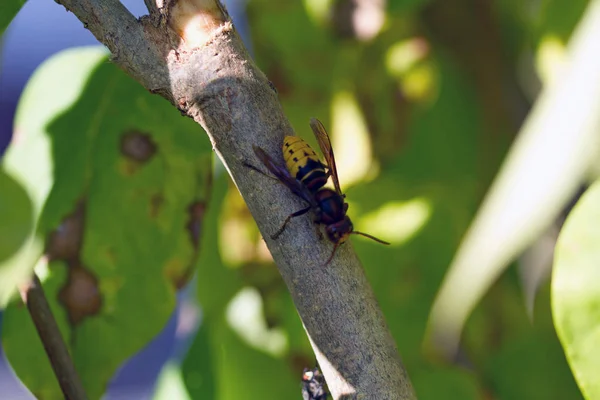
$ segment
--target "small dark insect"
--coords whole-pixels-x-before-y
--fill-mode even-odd
[[[312,370],[305,368],[303,372],[302,379],[302,392],[303,400],[326,400],[328,397],[327,391],[325,389],[325,381],[323,376],[317,367]]]
[[[312,209],[316,214],[315,222],[324,225],[328,239],[334,243],[334,248],[325,266],[332,260],[339,246],[347,240],[350,234],[356,234],[364,236],[383,244],[389,245],[389,243],[362,232],[355,231],[352,222],[346,214],[349,205],[344,201],[345,196],[341,190],[336,167],[334,155],[329,137],[322,123],[313,117],[310,124],[328,165],[323,164],[315,153],[305,141],[297,137],[289,136],[284,137],[283,151],[286,168],[276,162],[261,148],[256,146],[252,147],[257,156],[272,174],[290,189],[293,193],[307,202],[308,206],[289,215],[280,228],[271,238],[276,239],[283,231],[292,218],[306,214]],[[329,175],[332,178],[335,190],[323,187],[327,182]]]

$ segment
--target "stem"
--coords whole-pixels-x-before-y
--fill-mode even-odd
[[[69,400],[83,400],[87,399],[83,386],[76,371],[65,342],[64,342],[57,324],[51,311],[38,277],[34,274],[31,281],[27,287],[21,289],[21,296],[28,309],[39,336],[41,340],[65,398]]]

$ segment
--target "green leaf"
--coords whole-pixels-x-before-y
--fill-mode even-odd
[[[44,63],[43,67],[35,71],[23,92],[17,108],[13,138],[2,160],[2,167],[25,191],[32,208],[33,218],[32,226],[22,247],[7,260],[2,267],[6,271],[11,271],[11,280],[2,280],[2,290],[0,290],[0,307],[4,307],[16,284],[26,280],[43,251],[43,238],[38,229],[39,217],[55,178],[52,173],[54,166],[52,155],[52,143],[46,132],[46,125],[58,114],[71,107],[79,95],[82,87],[98,62],[107,55],[103,48],[96,46],[74,50],[68,50]],[[69,82],[54,78],[62,76]]]
[[[196,338],[183,365],[183,374],[190,397],[196,399],[208,399],[231,400],[237,399],[254,400],[271,400],[300,398],[300,386],[301,370],[295,378],[292,371],[287,365],[288,361],[284,358],[276,358],[260,351],[250,346],[237,335],[227,324],[223,318],[211,318],[202,322],[203,325]]]
[[[561,39],[566,43],[582,16],[589,2],[588,0],[544,0],[540,2],[540,11],[537,15],[539,16],[539,24],[538,28],[540,34],[553,35]]]
[[[203,320],[201,325],[182,365],[182,373],[186,388],[189,394],[192,399],[218,399],[216,370],[214,370],[216,366],[215,353],[215,344],[211,340],[209,325],[206,320]]]
[[[555,400],[570,399],[575,400],[581,398],[576,386],[569,372],[559,345],[552,332],[536,330],[528,332],[518,337],[514,337],[504,342],[502,346],[486,363],[486,375],[492,392],[500,399],[540,399]]]
[[[437,368],[429,370],[417,371],[411,374],[412,381],[419,399],[424,400],[449,399],[476,400],[481,398],[480,389],[475,378],[474,374],[457,369],[449,368]]]
[[[220,347],[211,335],[211,322],[222,317],[227,303],[241,286],[234,273],[223,265],[219,251],[218,240],[219,221],[228,187],[228,176],[221,170],[216,177],[204,224],[204,233],[202,237],[201,248],[205,249],[200,256],[200,269],[198,278],[197,295],[205,316],[182,365],[182,376],[191,399],[218,399],[218,387],[216,365],[219,352],[214,350]],[[215,282],[220,282],[216,286]]]
[[[192,400],[192,397],[189,396],[184,385],[180,366],[174,363],[168,363],[163,368],[156,384],[156,389],[152,400],[168,400],[172,399],[183,400]],[[205,397],[209,399],[214,397]],[[203,397],[194,397],[197,398],[205,398]]]
[[[275,358],[249,346],[224,323],[216,321],[211,328],[213,347],[219,342],[221,351],[217,363],[218,384],[220,400],[235,400],[240,399],[259,400],[293,399],[300,396],[300,382],[301,374],[294,375],[285,358]]]
[[[210,317],[222,314],[227,304],[235,294],[242,286],[242,282],[237,276],[236,272],[224,265],[221,259],[219,248],[219,230],[221,226],[220,219],[223,209],[224,200],[228,189],[229,177],[222,169],[216,176],[211,197],[208,203],[208,208],[204,223],[204,233],[200,246],[204,250],[200,256],[199,263],[200,267],[198,272],[199,276],[197,288],[197,297],[204,313]],[[215,286],[215,282],[220,283]]]
[[[231,301],[244,285],[238,271],[230,268],[222,262],[218,244],[219,232],[223,225],[221,219],[226,204],[224,200],[228,190],[237,190],[229,187],[229,177],[221,170],[215,178],[214,187],[206,215],[204,228],[206,232],[202,239],[201,248],[205,249],[200,256],[200,268],[198,276],[197,296],[203,311],[201,326],[182,365],[182,375],[191,399],[257,399],[264,400],[300,397],[300,369],[296,380],[288,365],[290,360],[281,356],[274,356],[257,348],[256,343],[252,344],[239,333],[240,325],[236,331],[229,324],[237,321],[230,312]],[[244,322],[249,331],[257,327],[247,325],[263,321]],[[297,315],[292,307],[290,314],[300,326]],[[247,302],[241,301],[236,305],[250,306]]]
[[[18,12],[24,4],[25,4],[26,0],[2,0],[0,3],[0,35],[2,35],[7,27]]]
[[[598,286],[600,275],[600,224],[600,182],[596,182],[582,197],[569,216],[560,234],[556,247],[552,286],[553,312],[557,332],[572,370],[581,389],[587,399],[600,399],[600,382],[597,377],[600,366],[600,332],[598,328],[600,321],[600,293]]]
[[[47,289],[49,300],[66,335],[76,367],[90,398],[99,398],[105,391],[107,383],[122,363],[142,348],[161,330],[174,309],[176,290],[186,283],[197,265],[204,208],[210,194],[212,167],[212,154],[210,144],[201,128],[190,119],[182,118],[179,112],[163,99],[152,95],[104,58],[102,50],[88,48],[67,51],[58,55],[43,65],[27,88],[19,107],[16,127],[21,140],[16,140],[7,161],[13,170],[21,171],[25,187],[30,188],[38,212],[37,231],[47,238],[47,255],[55,261],[50,264],[48,280],[56,289]],[[15,371],[28,387],[42,398],[60,397],[51,377],[42,370],[32,369],[30,360],[46,357],[40,349],[33,347],[26,351],[31,327],[16,317],[15,304],[8,314],[10,328],[3,333],[6,353]],[[37,162],[30,162],[35,154]]]
[[[24,189],[12,178],[0,169],[0,220],[2,223],[0,226],[0,265],[17,250],[22,246],[26,239],[33,223],[32,216],[32,205]]]
[[[29,276],[29,269],[20,268],[19,259],[26,255],[32,246],[33,214],[32,205],[26,191],[17,181],[0,168],[0,222],[0,267],[0,307],[2,307],[12,294],[19,283],[23,282]]]

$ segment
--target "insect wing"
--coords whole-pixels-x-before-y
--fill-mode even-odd
[[[270,172],[289,188],[292,192],[306,201],[314,207],[316,204],[311,194],[303,184],[290,175],[289,171],[284,167],[277,164],[261,147],[253,146],[254,151],[258,158],[260,159]]]
[[[311,118],[310,123],[311,128],[319,144],[321,150],[326,160],[328,167],[330,171],[336,192],[341,195],[342,194],[336,167],[335,159],[330,139],[324,126],[319,120],[315,118]]]

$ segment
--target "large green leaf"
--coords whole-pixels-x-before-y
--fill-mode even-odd
[[[587,399],[600,399],[600,381],[597,374],[600,369],[600,331],[598,327],[600,323],[600,292],[597,287],[600,277],[600,188],[600,181],[589,188],[569,216],[561,233],[556,248],[552,287],[553,311],[556,328],[572,370],[581,389]]]
[[[33,213],[31,201],[23,187],[9,175],[0,168],[0,288],[0,308],[7,301],[17,285],[26,279],[28,274],[28,269],[20,268],[22,257],[26,257],[35,243],[35,239],[32,234],[33,228]]]
[[[43,238],[38,231],[39,216],[55,179],[53,175],[52,142],[46,131],[46,126],[55,116],[71,106],[80,94],[82,88],[97,63],[105,57],[105,51],[99,47],[92,47],[84,50],[65,52],[62,57],[57,57],[49,60],[33,74],[20,99],[15,120],[15,128],[12,141],[2,160],[3,168],[26,192],[33,209],[34,221],[23,246],[6,260],[2,268],[6,271],[11,271],[10,276],[2,280],[2,288],[0,292],[0,307],[4,307],[9,297],[14,291],[17,285],[27,279],[43,250]],[[61,75],[63,79],[53,79]],[[64,207],[72,207],[69,203]],[[68,77],[68,82],[63,81]],[[65,57],[67,62],[62,61]]]
[[[35,192],[31,196],[38,212],[37,230],[47,241],[46,251],[51,261],[46,290],[52,307],[70,345],[74,362],[90,398],[99,398],[116,370],[124,361],[142,348],[163,328],[175,305],[175,291],[189,279],[197,262],[203,212],[209,195],[212,155],[210,144],[201,129],[158,96],[153,96],[104,58],[103,53],[97,49],[74,49],[60,54],[42,66],[28,87],[19,107],[16,127],[20,140],[14,141],[6,160],[12,171],[22,171],[24,186]],[[24,309],[13,304],[6,312],[3,335],[6,353],[15,371],[38,398],[60,398],[53,377],[43,368],[31,368],[31,360],[45,358],[40,346],[30,344],[36,342]],[[65,93],[71,98],[56,103],[55,97],[66,98]]]
[[[31,203],[24,189],[13,179],[2,170],[0,170],[0,220],[2,223],[0,226],[0,266],[10,256],[22,246],[28,235],[33,223],[32,218],[32,208]]]
[[[3,0],[0,3],[0,35],[2,35],[7,27],[10,23],[14,17],[25,3],[27,0]]]

